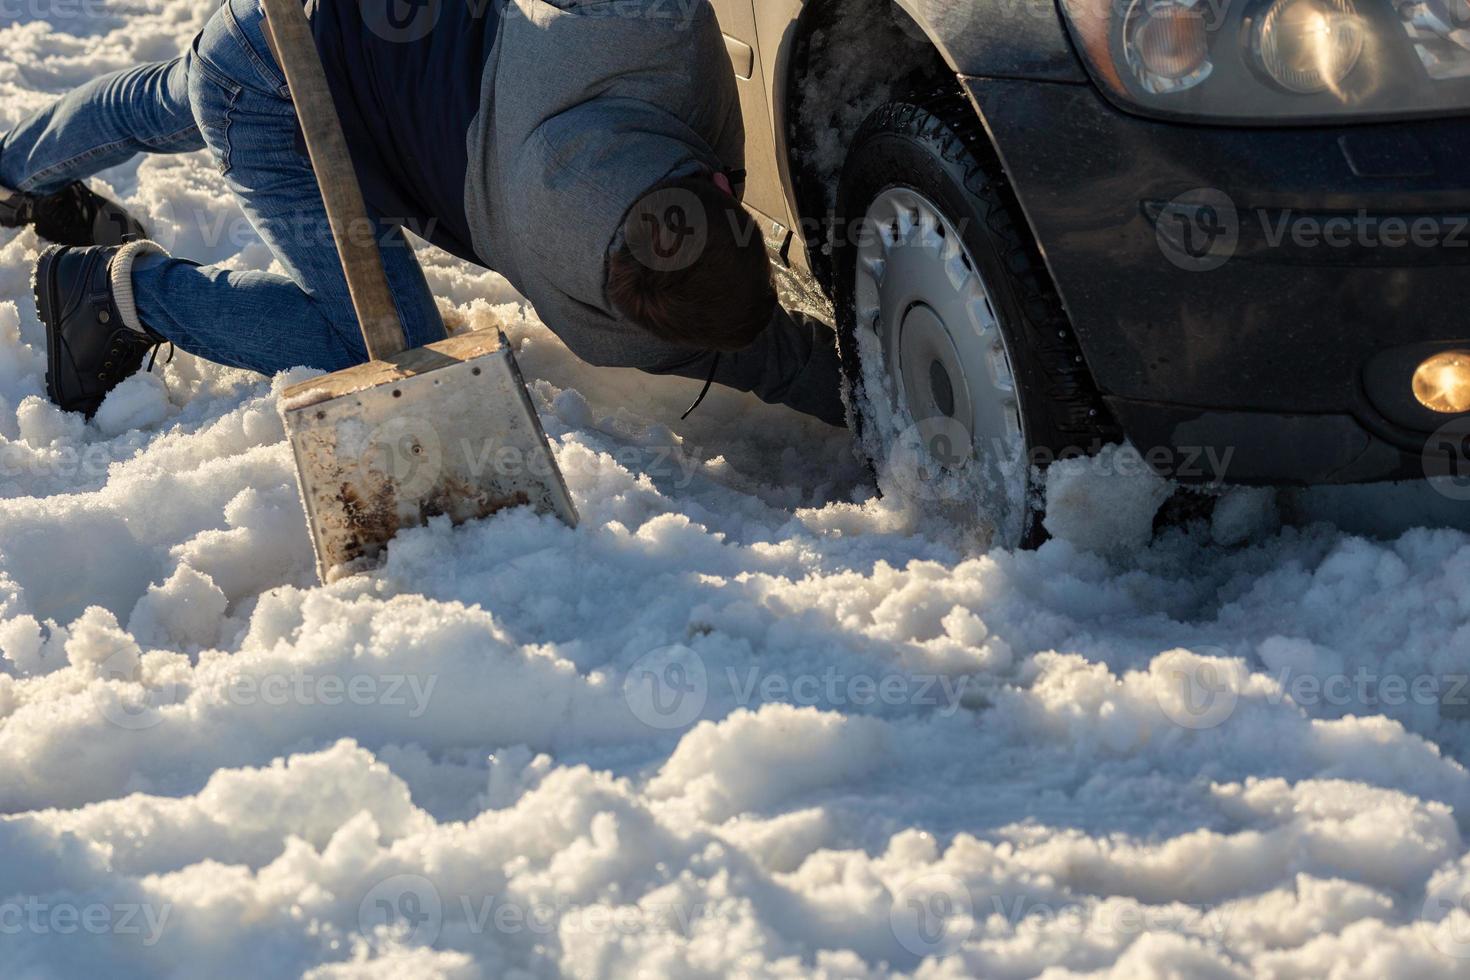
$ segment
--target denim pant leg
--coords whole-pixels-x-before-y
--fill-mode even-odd
[[[143,153],[174,153],[201,150],[204,146],[189,103],[187,58],[183,57],[108,74],[76,89],[32,115],[0,138],[0,184],[10,189],[44,195]]]
[[[197,267],[184,261],[155,259],[138,263],[132,275],[139,314],[144,323],[182,348],[217,362],[268,373],[303,365],[333,371],[366,360],[367,356],[316,181],[307,158],[297,150],[295,116],[288,90],[264,40],[263,17],[258,0],[229,0],[214,15],[195,44],[190,60],[189,97],[200,132],[250,221],[283,267],[285,275]],[[387,277],[407,333],[410,347],[443,338],[442,324],[412,247],[394,225],[378,219],[371,230],[381,244]]]

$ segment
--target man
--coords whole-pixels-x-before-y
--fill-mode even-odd
[[[403,225],[419,230],[435,245],[504,274],[572,351],[588,362],[717,381],[842,426],[838,363],[831,329],[780,309],[761,236],[736,198],[744,141],[734,83],[717,24],[707,4],[672,5],[656,0],[416,0],[311,0],[308,13],[382,248],[387,277],[412,347],[440,339],[442,326]],[[259,0],[225,0],[183,57],[97,79],[28,119],[0,140],[0,221],[36,223],[39,233],[74,243],[48,249],[38,264],[34,288],[49,347],[48,392],[62,408],[93,414],[107,392],[167,342],[214,361],[269,373],[300,365],[335,371],[367,358],[282,73],[271,52]],[[208,147],[252,224],[286,270],[284,275],[201,267],[137,235],[136,221],[75,182],[137,154],[183,152]]]

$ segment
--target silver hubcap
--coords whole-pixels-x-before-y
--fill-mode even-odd
[[[972,450],[962,460],[936,451],[934,463],[951,470],[978,463],[990,487],[1008,487],[1024,444],[1013,371],[987,287],[953,226],[930,201],[909,188],[886,189],[869,207],[858,250],[854,296],[859,326],[868,327],[879,340],[896,405],[892,406],[920,426],[932,419],[945,426],[962,426]],[[953,440],[940,440],[946,450],[953,446]]]

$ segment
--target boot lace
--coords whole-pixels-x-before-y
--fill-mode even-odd
[[[166,366],[172,362],[176,349],[172,341],[160,338],[149,345],[150,356],[144,371],[151,374],[157,358],[159,349],[166,344],[169,348],[168,355],[164,363]]]

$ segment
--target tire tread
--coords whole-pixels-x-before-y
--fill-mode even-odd
[[[1045,400],[1053,433],[1042,441],[1058,444],[1052,448],[1088,448],[1119,440],[1119,433],[1086,364],[1082,350],[1042,258],[1026,227],[1023,213],[967,98],[960,92],[943,88],[898,98],[875,109],[858,129],[852,147],[881,135],[907,137],[930,146],[942,160],[963,173],[963,186],[981,207],[987,229],[998,246],[1009,283],[1023,313],[1024,341],[1037,356],[1045,378]]]

